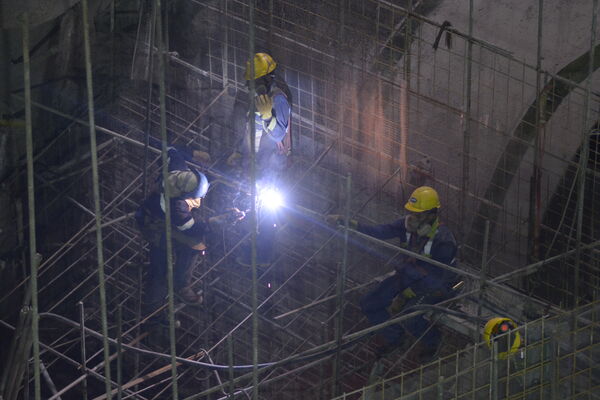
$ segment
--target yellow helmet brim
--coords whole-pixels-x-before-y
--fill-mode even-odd
[[[408,202],[405,205],[405,209],[409,211],[418,213],[426,211],[426,210],[421,209],[416,207],[412,204]]]

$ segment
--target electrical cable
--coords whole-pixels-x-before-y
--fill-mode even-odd
[[[374,334],[379,330],[367,332],[347,342],[325,350],[318,351],[314,354],[310,351],[302,355],[299,354],[283,360],[258,364],[258,368],[264,368],[314,360],[327,357],[333,354],[339,350],[341,351]],[[479,323],[487,321],[484,318],[473,316],[466,313],[448,309],[440,306],[425,304],[408,307],[403,312],[395,317],[396,318],[414,311],[430,310],[455,316]],[[176,361],[183,364],[215,370],[228,370],[231,368],[239,370],[251,369],[254,365],[223,365],[192,360],[176,357]],[[125,344],[120,344],[123,348],[140,353],[170,360],[170,355],[152,351]],[[81,324],[60,315],[52,313],[40,313],[40,317],[47,317],[56,319],[68,325],[79,328]],[[101,334],[87,327],[83,327],[90,336],[100,339],[104,338]],[[117,341],[107,337],[108,342],[116,345]]]

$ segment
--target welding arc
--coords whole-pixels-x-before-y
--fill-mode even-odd
[[[264,368],[314,360],[327,357],[339,350],[343,350],[368,337],[377,331],[370,331],[352,340],[326,350],[319,351],[313,354],[309,352],[307,354],[294,356],[286,359],[274,362],[261,363],[257,364],[258,368]],[[424,310],[428,309],[480,322],[485,319],[464,313],[433,305],[416,305],[403,310],[403,314],[415,311]],[[255,365],[224,365],[208,363],[176,357],[176,361],[183,364],[215,370],[244,369],[252,369]],[[170,360],[171,355],[152,351],[121,343],[121,347],[136,352]],[[39,313],[40,318],[45,317],[53,318],[71,326],[79,328],[81,324],[60,315],[52,313]],[[95,338],[102,339],[103,335],[87,327],[84,327],[86,333]],[[107,341],[114,345],[117,345],[117,341],[109,337]]]

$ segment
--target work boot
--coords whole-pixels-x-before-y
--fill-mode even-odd
[[[203,301],[203,297],[201,293],[196,293],[191,287],[187,286],[177,291],[177,296],[180,300],[186,304],[191,305],[201,305]]]

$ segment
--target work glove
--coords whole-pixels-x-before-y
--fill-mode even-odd
[[[242,156],[241,153],[237,152],[233,152],[228,158],[227,161],[227,165],[231,167],[233,167],[237,166]]]
[[[386,309],[390,315],[394,315],[400,312],[402,308],[406,305],[407,300],[411,299],[416,297],[416,293],[409,287],[404,290],[393,299],[392,302]]]
[[[401,293],[404,298],[406,299],[410,299],[416,297],[416,293],[411,289],[413,288],[408,287]]]
[[[273,102],[272,98],[268,95],[261,95],[256,97],[255,106],[256,104],[256,109],[262,120],[270,120],[272,117],[272,112]]]
[[[345,220],[344,216],[336,214],[331,214],[326,216],[326,222],[331,226],[336,227],[340,226],[344,226],[345,222]],[[349,228],[352,229],[357,229],[359,223],[355,220],[351,219],[349,221]]]
[[[193,150],[193,154],[192,156],[194,161],[201,164],[206,164],[204,165],[210,164],[211,160],[209,153],[199,150]]]
[[[212,226],[230,224],[235,224],[241,220],[245,217],[245,213],[236,208],[230,208],[223,214],[209,218],[209,224]]]
[[[244,211],[242,211],[237,208],[231,208],[227,209],[226,217],[226,222],[230,224],[235,224],[240,221],[244,219],[246,215]]]
[[[399,313],[406,303],[406,300],[402,293],[394,297],[394,298],[391,303],[386,309],[388,313],[392,316]]]

